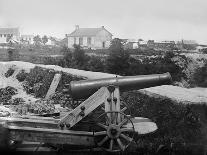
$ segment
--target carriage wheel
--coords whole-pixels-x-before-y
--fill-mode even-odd
[[[114,152],[125,151],[126,149],[130,144],[133,140],[135,131],[134,128],[134,126],[132,122],[128,116],[121,112],[114,111],[110,111],[102,114],[97,118],[97,125],[101,128],[98,130],[99,131],[94,133],[96,142],[98,147],[100,147],[105,150],[109,152]],[[124,126],[126,125],[124,124],[130,124],[128,128]]]

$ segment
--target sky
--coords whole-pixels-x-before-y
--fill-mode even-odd
[[[46,35],[60,38],[64,38],[66,33],[68,34],[75,30],[75,24],[85,28],[90,27],[99,27],[103,26],[117,38],[142,39],[147,40],[151,39],[160,41],[163,40],[179,40],[183,39],[190,40],[195,40],[199,43],[203,44],[207,44],[207,0],[0,0],[0,27],[20,27],[20,34]]]

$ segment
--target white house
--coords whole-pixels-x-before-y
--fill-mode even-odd
[[[0,43],[7,43],[10,38],[12,38],[14,40],[19,41],[20,39],[20,35],[19,28],[0,28]]]
[[[34,35],[21,35],[21,42],[23,43],[32,44],[35,42],[33,41]]]
[[[76,29],[71,33],[67,35],[66,35],[68,39],[68,46],[69,48],[73,48],[73,45],[76,44],[77,44],[84,48],[99,49],[104,49],[109,47],[110,46],[110,42],[112,39],[112,34],[103,27],[105,26],[103,26],[100,28],[79,28],[78,24],[77,26],[76,24]]]

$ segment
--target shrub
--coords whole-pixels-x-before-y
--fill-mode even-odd
[[[46,94],[49,88],[55,74],[55,71],[50,69],[46,69],[36,66],[36,67],[30,70],[30,72],[26,78],[24,83],[23,86],[25,89],[27,93],[34,93],[36,97],[45,97]]]
[[[27,74],[24,70],[22,70],[16,75],[16,79],[20,82],[23,82],[26,78],[28,76],[28,72]]]
[[[207,62],[206,62],[203,67],[197,68],[197,69],[194,74],[191,80],[190,81],[190,82],[192,86],[207,87]]]
[[[179,141],[180,142],[191,143],[195,143],[199,141],[201,137],[201,133],[200,131],[201,127],[201,123],[199,119],[199,115],[193,111],[190,105],[186,105],[179,103],[177,103],[169,99],[163,98],[158,98],[150,97],[141,93],[137,91],[132,92],[123,93],[122,97],[125,102],[131,107],[131,111],[133,116],[141,117],[145,117],[149,118],[157,124],[158,130],[153,134],[146,138],[151,142],[158,146],[161,144],[168,144]]]
[[[5,74],[6,79],[7,78],[13,75],[13,74],[15,70],[13,68],[9,68]]]
[[[0,91],[0,102],[4,104],[9,104],[9,102],[8,102],[12,97],[13,95],[17,94],[17,89],[16,89],[12,87],[8,86],[5,88],[1,88]]]

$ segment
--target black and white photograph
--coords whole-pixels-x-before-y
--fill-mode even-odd
[[[93,154],[108,155],[207,155],[207,0],[202,0],[0,0],[0,150],[1,154],[31,154],[66,155],[89,155]]]

